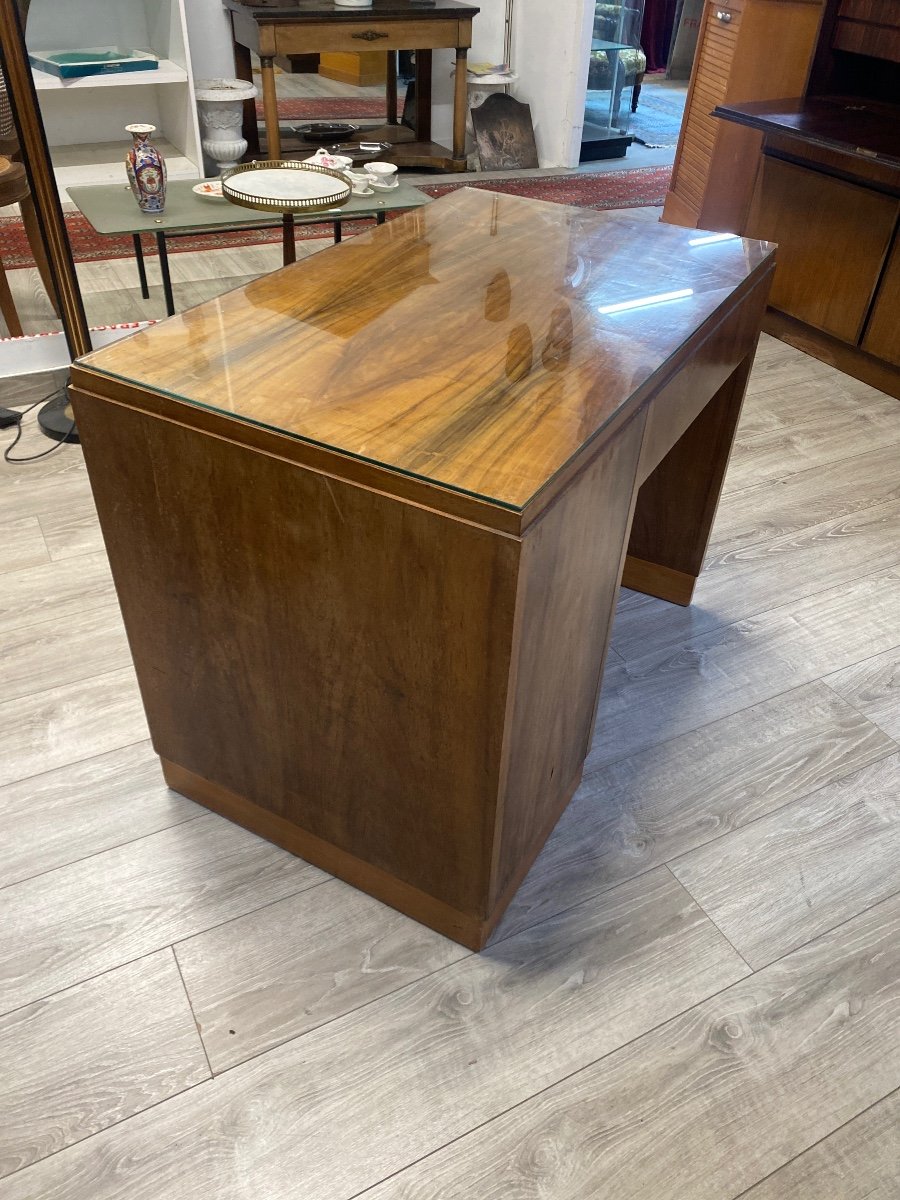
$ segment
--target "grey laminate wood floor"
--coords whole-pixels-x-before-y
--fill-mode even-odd
[[[900,1184],[900,404],[764,337],[708,564],[691,611],[623,593],[598,726],[583,785],[485,953],[477,957],[164,788],[149,743],[79,450],[71,447],[29,467],[0,467],[0,1200],[404,1200],[898,1200]],[[173,258],[181,297],[193,301],[277,263],[278,248]],[[89,275],[95,309],[120,320],[137,297],[123,263]],[[31,433],[22,449],[47,446]]]

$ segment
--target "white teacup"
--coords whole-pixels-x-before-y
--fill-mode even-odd
[[[371,162],[366,165],[366,172],[376,176],[384,182],[392,182],[391,177],[395,176],[398,169],[396,164],[379,161]]]
[[[366,173],[347,170],[345,174],[351,185],[351,188],[354,194],[370,194],[374,178]]]

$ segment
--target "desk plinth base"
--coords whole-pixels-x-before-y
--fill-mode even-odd
[[[266,809],[165,759],[160,759],[164,778],[171,789],[238,824],[468,948],[478,952],[485,946],[546,840],[580,784],[581,770],[563,794],[558,809],[552,811],[546,828],[539,831],[530,855],[522,861],[490,915],[481,917],[459,911],[363,860],[325,841]]]
[[[689,606],[697,580],[697,576],[655,563],[649,562],[629,554],[625,561],[622,578],[622,586],[682,606]]]

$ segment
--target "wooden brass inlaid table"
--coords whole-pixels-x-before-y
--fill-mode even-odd
[[[619,580],[655,595],[686,604],[703,560],[775,261],[769,244],[653,223],[627,212],[600,213],[465,189],[88,356],[72,370],[76,416],[153,738],[168,784],[474,949],[483,945],[579,783],[590,741]]]
[[[384,51],[388,54],[387,126],[376,135],[395,144],[388,156],[400,165],[434,167],[453,172],[466,171],[467,52],[472,43],[472,22],[479,8],[452,0],[374,0],[369,8],[340,7],[317,0],[223,0],[230,12],[237,76],[252,82],[251,51],[259,54],[268,158],[282,157],[275,82],[275,57],[330,52]],[[434,49],[455,49],[454,99],[452,149],[431,142],[431,68]],[[411,142],[401,140],[409,131],[396,122],[397,83],[395,54],[399,49],[416,51],[415,133]],[[251,100],[245,107],[245,134],[252,149],[258,149],[255,108]]]

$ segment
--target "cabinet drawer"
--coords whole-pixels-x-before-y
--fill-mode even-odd
[[[470,42],[470,30],[466,29],[457,20],[439,21],[426,20],[395,22],[365,20],[349,22],[344,20],[330,24],[316,25],[311,24],[275,26],[276,53],[280,55],[332,52],[384,51],[402,49],[430,49],[468,46]]]
[[[857,344],[896,225],[900,203],[895,199],[777,159],[764,158],[747,230],[748,236],[778,242],[777,267],[769,300],[770,306],[852,345]]]

